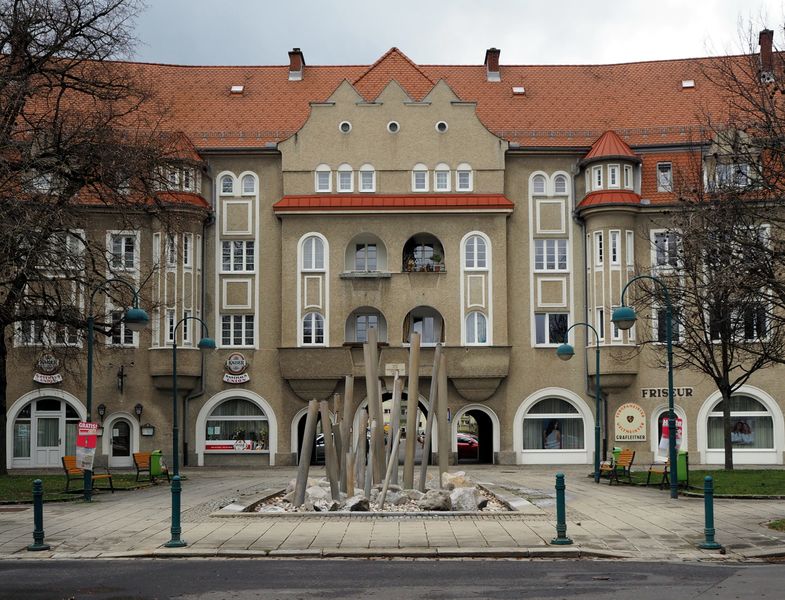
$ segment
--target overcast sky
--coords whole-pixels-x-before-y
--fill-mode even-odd
[[[418,64],[481,64],[487,47],[500,47],[502,64],[569,64],[608,63],[690,57],[741,52],[740,30],[768,28],[775,30],[775,45],[783,45],[783,0],[545,0],[389,0],[384,3],[372,0],[146,0],[149,6],[137,22],[138,45],[135,59],[150,62],[217,65],[239,64],[288,65],[287,51],[294,47],[302,48],[307,64],[370,64],[395,45]]]

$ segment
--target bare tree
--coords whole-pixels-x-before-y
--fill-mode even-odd
[[[133,40],[133,20],[141,6],[137,0],[0,0],[0,215],[0,405],[0,474],[6,471],[6,420],[9,343],[14,339],[64,347],[73,346],[85,325],[89,291],[114,273],[121,273],[102,236],[91,234],[90,215],[101,211],[128,228],[135,228],[152,213],[163,215],[168,203],[159,191],[162,166],[177,153],[178,139],[162,133],[163,112],[138,68],[118,60],[131,54]],[[119,290],[108,290],[122,307],[130,299]],[[105,331],[113,326],[102,322]]]

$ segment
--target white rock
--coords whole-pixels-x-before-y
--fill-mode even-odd
[[[472,488],[460,487],[462,488],[457,488],[450,493],[450,498],[452,502],[452,510],[464,512],[474,512],[478,510],[478,492],[476,488]]]
[[[330,496],[330,491],[324,487],[318,486],[313,486],[306,489],[306,495],[307,499],[313,502],[320,500],[327,500]]]
[[[430,490],[425,495],[417,504],[422,511],[450,511],[452,508],[452,502],[448,492],[436,490]]]

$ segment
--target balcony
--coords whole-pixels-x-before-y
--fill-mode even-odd
[[[187,392],[195,388],[201,372],[201,352],[196,348],[178,346],[177,355],[177,381],[178,389]],[[149,350],[149,370],[155,388],[161,390],[172,390],[172,347],[153,349]]]
[[[636,346],[622,345],[603,345],[601,349],[600,367],[601,371],[601,385],[604,390],[622,390],[632,385],[638,374],[640,349]],[[593,347],[589,350],[588,373],[592,378],[595,374],[596,366]]]

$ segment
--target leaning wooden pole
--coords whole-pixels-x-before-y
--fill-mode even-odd
[[[381,416],[377,414],[378,405],[374,399],[378,391],[377,378],[377,367],[375,368],[373,364],[373,355],[371,351],[370,334],[369,330],[369,341],[363,345],[365,372],[366,394],[369,417],[369,422],[379,422]],[[376,443],[376,435],[372,432],[370,440],[371,447],[375,447]],[[377,473],[372,468],[372,476],[375,482]]]
[[[305,426],[300,453],[297,478],[295,488],[294,506],[298,507],[302,505],[304,501],[309,469],[316,435],[316,427],[319,408],[318,401],[314,399],[309,402]]]
[[[373,466],[375,449],[372,443],[369,448],[369,449],[364,486],[364,493],[366,498],[370,499],[370,493],[373,479],[372,470]],[[378,428],[376,420],[372,420],[370,425],[371,439],[372,441],[374,439]]]
[[[416,332],[411,334],[410,345],[407,403],[406,438],[403,485],[405,489],[412,489],[414,482],[414,469],[417,435],[418,388],[419,384],[419,366],[420,334]]]
[[[332,432],[336,457],[336,466],[335,470],[339,488],[342,492],[342,482],[344,479],[343,467],[344,469],[344,459],[345,455],[342,435],[341,435],[343,415],[343,407],[341,395],[336,393],[333,398],[333,403],[335,419],[335,423]]]
[[[438,457],[440,488],[443,484],[443,474],[447,472],[449,463],[449,454],[451,451],[451,425],[449,421],[448,398],[448,388],[447,365],[446,354],[442,353],[440,357],[440,364],[438,378],[439,382],[438,387],[438,407],[437,411],[438,423]]]
[[[345,379],[343,408],[344,412],[341,422],[341,437],[345,451],[342,458],[342,467],[341,490],[349,493],[354,492],[349,485],[349,467],[346,462],[348,456],[352,449],[352,427],[354,416],[354,404],[353,400],[354,378],[352,375],[348,375]],[[352,482],[355,477],[352,476]]]
[[[422,456],[419,483],[418,489],[424,493],[425,488],[427,473],[427,468],[430,461],[431,447],[431,440],[433,425],[437,412],[438,378],[442,348],[440,344],[435,347],[433,362],[429,394],[429,405],[430,409],[427,416],[426,428],[423,443]]]
[[[377,422],[376,445],[374,449],[374,463],[373,468],[374,476],[373,478],[374,484],[381,483],[384,477],[386,468],[385,453],[384,418],[382,402],[381,385],[378,367],[379,363],[378,342],[378,331],[376,327],[370,327],[368,330],[368,342],[370,363],[374,387],[373,400],[376,406],[375,411]],[[372,398],[369,395],[369,404]]]
[[[391,436],[395,432],[401,429],[400,421],[402,380],[399,377],[398,371],[396,369],[393,385],[393,394],[390,420],[391,426]],[[397,486],[399,479],[399,468],[398,449],[391,451],[391,456],[393,467],[391,482]]]
[[[397,453],[401,435],[401,428],[399,427],[395,432],[391,450],[391,456],[387,466],[386,474],[383,486],[379,498],[379,511],[383,510],[387,492],[390,484],[393,471],[393,465],[397,463]]]
[[[329,405],[328,401],[320,401],[320,409],[322,425],[322,431],[324,435],[325,451],[326,470],[331,490],[331,495],[333,500],[340,500],[337,472],[337,460],[336,449],[333,440],[332,429],[332,425],[330,416]]]
[[[355,452],[356,460],[356,487],[364,489],[365,484],[365,480],[367,452],[367,433],[369,418],[368,410],[361,410],[357,434],[357,447]]]

